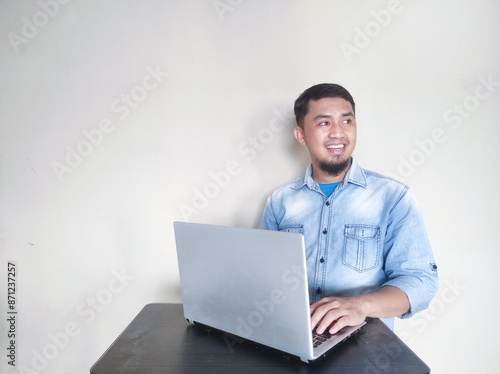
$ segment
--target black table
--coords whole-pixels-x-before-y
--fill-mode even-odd
[[[383,373],[404,374],[418,374],[429,373],[430,369],[379,319],[370,319],[360,331],[336,348],[325,358],[319,362],[307,364],[294,357],[286,357],[283,353],[250,343],[230,336],[189,324],[184,318],[181,304],[147,304],[89,371],[94,374],[133,373],[147,374],[172,373],[335,373],[343,374],[348,373],[375,374]]]

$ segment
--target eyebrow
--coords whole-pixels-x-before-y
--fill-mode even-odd
[[[317,116],[313,119],[315,120],[328,118],[332,118],[332,115],[321,114]],[[346,112],[341,114],[341,117],[354,117],[354,114],[351,112]]]

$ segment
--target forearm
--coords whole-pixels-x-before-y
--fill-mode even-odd
[[[397,287],[391,286],[385,286],[378,291],[368,294],[353,297],[358,299],[364,315],[368,317],[379,318],[387,318],[399,316],[409,312],[410,308],[410,304],[407,295]]]

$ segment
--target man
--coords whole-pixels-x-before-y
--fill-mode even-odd
[[[294,134],[299,143],[307,147],[312,161],[304,176],[277,190],[270,196],[258,228],[304,233],[308,280],[311,305],[311,323],[318,333],[335,333],[344,326],[362,323],[366,317],[381,318],[393,329],[393,317],[407,318],[427,307],[438,288],[437,269],[422,218],[417,208],[413,194],[407,185],[361,168],[351,156],[355,148],[357,128],[354,99],[346,89],[336,84],[318,84],[304,91],[296,101],[294,107],[297,124]]]

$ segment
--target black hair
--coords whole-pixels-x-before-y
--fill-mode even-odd
[[[345,88],[337,84],[327,83],[321,83],[313,86],[305,90],[296,100],[294,105],[294,109],[297,125],[303,128],[303,122],[304,118],[308,112],[308,108],[310,100],[318,100],[327,97],[340,97],[351,103],[355,115],[355,104],[352,96]]]

